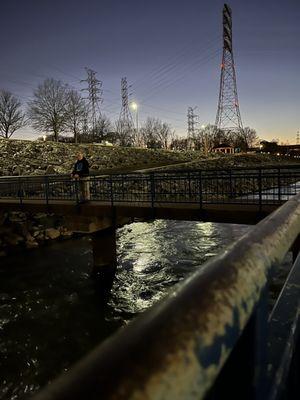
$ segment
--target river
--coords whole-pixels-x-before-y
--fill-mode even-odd
[[[25,399],[60,373],[69,369],[70,365],[119,328],[171,291],[178,282],[184,279],[198,269],[209,258],[219,253],[228,245],[245,233],[250,227],[243,225],[235,225],[197,222],[182,222],[158,220],[148,223],[133,223],[118,229],[117,242],[118,259],[116,276],[109,297],[103,297],[101,283],[95,277],[91,277],[92,263],[91,240],[87,237],[58,242],[30,251],[16,253],[1,259],[0,272],[0,399],[10,400]]]

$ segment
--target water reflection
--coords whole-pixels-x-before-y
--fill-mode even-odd
[[[209,258],[218,253],[228,244],[251,228],[243,225],[223,225],[211,223],[164,221],[158,220],[151,223],[134,223],[119,230],[120,243],[118,251],[118,267],[114,284],[112,290],[112,294],[109,304],[115,310],[113,318],[127,321],[134,315],[146,309],[169,292],[171,287],[198,269]]]
[[[24,399],[57,375],[68,368],[88,351],[137,314],[143,311],[168,293],[176,284],[199,268],[208,258],[217,253],[247,230],[246,226],[223,225],[210,223],[163,221],[158,220],[151,223],[134,223],[118,230],[118,260],[115,281],[109,272],[91,277],[92,267],[91,241],[87,238],[59,243],[22,254],[16,254],[1,260],[0,274],[0,399]]]

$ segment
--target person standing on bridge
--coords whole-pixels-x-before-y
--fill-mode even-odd
[[[89,175],[89,164],[87,160],[82,152],[78,152],[77,156],[77,160],[75,164],[72,172],[71,177],[77,181],[76,183],[79,182],[79,185],[81,197],[80,202],[86,202],[90,200],[90,196]]]

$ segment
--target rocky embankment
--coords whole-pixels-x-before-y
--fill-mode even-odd
[[[58,216],[43,213],[31,214],[23,212],[4,212],[0,217],[0,257],[8,254],[17,246],[21,248],[32,249],[52,240],[61,239],[66,239],[72,237],[73,233],[64,227],[62,218]]]
[[[149,168],[159,166],[185,162],[196,160],[204,157],[198,152],[187,151],[185,152],[134,148],[108,147],[96,144],[71,144],[48,142],[17,140],[8,140],[0,139],[0,175],[36,175],[45,174],[47,170],[51,173],[65,174],[70,172],[75,161],[77,152],[81,150],[84,152],[90,164],[91,172],[113,171],[124,172],[132,170]]]
[[[219,154],[214,157],[207,158],[203,157],[186,162],[181,163],[177,165],[173,165],[172,168],[165,166],[158,169],[162,170],[199,169],[203,170],[212,169],[220,170],[227,169],[232,169],[242,167],[248,168],[249,167],[262,167],[292,165],[299,165],[300,161],[299,159],[292,158],[285,156],[281,156],[265,154],[261,154],[251,153],[248,154],[242,153],[238,154],[234,154],[230,155]]]
[[[41,175],[47,173],[65,174],[70,172],[76,159],[76,155],[79,150],[83,151],[90,164],[91,172],[125,172],[150,168],[169,169],[218,169],[255,166],[280,165],[295,163],[299,163],[298,159],[287,157],[263,154],[240,154],[228,155],[211,153],[207,156],[198,151],[172,151],[160,149],[127,148],[119,147],[108,147],[97,144],[73,144],[19,140],[10,140],[0,139],[0,176],[11,175]]]

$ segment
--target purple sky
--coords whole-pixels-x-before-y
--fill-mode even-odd
[[[0,26],[1,63],[0,68],[0,87],[10,90],[25,102],[31,97],[34,87],[46,77],[53,77],[64,81],[77,88],[83,87],[78,81],[85,78],[84,66],[98,70],[98,78],[103,81],[104,96],[103,111],[113,120],[117,118],[120,110],[120,78],[126,76],[131,85],[132,99],[138,103],[140,123],[149,116],[154,116],[170,123],[180,135],[186,135],[186,115],[188,106],[197,106],[200,124],[214,123],[217,105],[222,43],[222,13],[223,1],[177,0],[10,0],[1,3]],[[233,0],[229,2],[233,12],[233,40],[239,98],[243,123],[256,129],[260,137],[266,139],[278,138],[283,141],[295,142],[296,133],[300,128],[300,23],[300,0]],[[38,137],[31,128],[19,132],[16,137]]]

